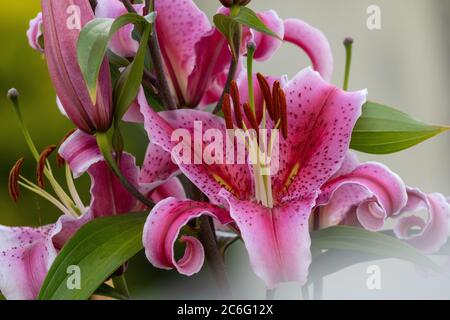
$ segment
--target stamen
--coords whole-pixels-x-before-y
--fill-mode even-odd
[[[273,114],[273,118],[272,118],[275,123],[280,119],[280,112],[279,107],[280,109],[279,102],[279,96],[278,92],[281,87],[279,81],[275,81],[273,85],[272,94],[272,100]]]
[[[59,153],[57,153],[56,162],[58,167],[63,167],[65,164],[65,160],[61,157]],[[62,139],[59,145],[61,146],[77,129],[73,128],[75,129],[71,129]]]
[[[233,129],[233,124],[231,112],[231,106],[230,97],[228,93],[225,93],[222,105],[222,109],[224,116],[226,124],[226,128],[229,129]]]
[[[45,185],[45,180],[44,171],[46,167],[46,163],[47,159],[50,155],[56,148],[56,145],[53,145],[49,146],[40,154],[36,172],[37,182],[39,187],[43,189]]]
[[[284,139],[287,139],[288,133],[288,128],[287,109],[286,96],[284,92],[281,88],[279,88],[278,93],[279,108],[280,112],[281,128]]]
[[[235,80],[234,79],[231,83],[230,94],[231,92],[231,97],[233,102],[235,118],[237,126],[241,129],[243,128],[242,123],[243,125],[243,118],[241,109],[240,97],[239,90],[237,84]]]
[[[269,114],[270,118],[274,119],[273,118],[273,107],[272,103],[271,90],[269,85],[265,77],[260,73],[258,73],[257,76],[260,88],[262,92],[265,103],[266,104],[266,108]]]
[[[246,117],[249,122],[251,126],[256,132],[257,135],[259,131],[259,127],[254,114],[249,104],[245,102],[243,106]]]
[[[20,176],[20,172],[23,166],[24,162],[24,158],[20,158],[15,164],[12,168],[9,175],[8,186],[9,194],[12,200],[16,203],[18,201],[20,194],[18,181]]]

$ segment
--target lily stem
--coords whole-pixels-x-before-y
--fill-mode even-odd
[[[346,57],[345,72],[343,89],[346,91],[348,90],[349,81],[352,57],[352,53],[353,39],[349,37],[345,39],[343,43],[345,47],[346,51]]]
[[[113,157],[112,148],[109,141],[106,133],[97,133],[96,136],[98,146],[105,160],[109,167],[116,176],[120,181],[121,183],[127,190],[131,194],[138,200],[151,209],[155,204],[146,197],[129,182],[123,175],[120,170],[118,165]]]
[[[228,76],[221,96],[216,106],[213,111],[214,114],[218,113],[222,108],[222,106],[225,94],[228,93],[229,95],[232,80],[234,80],[237,69],[238,63],[239,62],[232,58],[231,59]]]

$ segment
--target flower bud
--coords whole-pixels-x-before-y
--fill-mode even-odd
[[[112,92],[112,85],[108,61],[106,57],[100,69],[96,105],[93,104],[77,59],[77,43],[82,27],[95,17],[89,0],[42,0],[42,14],[44,30],[45,54],[51,79],[55,88],[56,92],[67,115],[76,126],[83,131],[90,134],[97,132],[106,132],[111,126],[113,115]]]

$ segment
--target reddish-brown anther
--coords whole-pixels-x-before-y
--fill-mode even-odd
[[[230,92],[233,103],[234,109],[235,118],[237,126],[242,129],[243,127],[243,117],[241,109],[240,96],[238,86],[235,80],[234,79],[231,83]]]
[[[288,128],[287,109],[287,105],[285,91],[284,93],[283,89],[279,88],[278,91],[278,97],[280,116],[280,123],[282,134],[285,140],[286,138],[287,140],[288,132]]]
[[[39,187],[44,188],[45,184],[45,179],[44,172],[47,158],[51,155],[50,154],[58,147],[55,145],[51,145],[44,149],[40,155],[37,167],[36,174],[37,182]]]
[[[270,117],[273,119],[274,115],[273,110],[271,91],[270,87],[265,77],[260,73],[259,74],[258,72],[257,77],[259,84],[265,103],[267,111]]]
[[[222,109],[224,116],[226,124],[226,128],[228,129],[232,129],[234,128],[233,123],[231,109],[231,103],[229,94],[225,93],[224,95],[224,99],[222,105]]]
[[[244,103],[243,106],[245,115],[251,126],[256,132],[257,134],[259,131],[259,127],[253,111],[248,103]]]
[[[279,96],[278,92],[281,87],[279,81],[275,81],[273,85],[272,94],[272,102],[273,112],[273,116],[272,118],[275,123],[277,123],[280,118],[280,107]]]
[[[20,176],[20,173],[24,163],[24,158],[20,158],[15,164],[12,168],[9,175],[8,184],[8,188],[9,194],[11,198],[14,202],[17,202],[20,194],[18,181]]]

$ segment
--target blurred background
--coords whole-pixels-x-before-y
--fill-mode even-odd
[[[348,35],[355,39],[350,89],[369,88],[369,99],[395,107],[425,122],[444,124],[450,124],[450,2],[446,0],[398,0],[394,1],[338,0],[287,0],[281,1],[253,0],[250,7],[257,11],[275,9],[282,18],[299,18],[321,29],[329,40],[333,49],[335,62],[334,83],[341,86],[343,81],[344,55],[342,40]],[[40,10],[39,0],[10,1],[0,13],[0,32],[3,42],[0,58],[0,225],[38,225],[54,222],[60,214],[56,209],[32,194],[23,191],[19,203],[15,204],[9,199],[7,187],[8,172],[17,159],[24,156],[26,160],[23,174],[33,180],[35,165],[23,139],[13,111],[5,96],[8,88],[15,87],[21,92],[21,102],[25,120],[39,149],[51,144],[57,144],[72,126],[56,109],[54,90],[51,85],[43,57],[28,46],[25,34],[29,22]],[[413,298],[427,299],[436,298],[450,298],[450,281],[427,274],[410,264],[393,259],[364,264],[359,264],[325,278],[324,298],[350,299]],[[361,155],[362,160],[382,161],[402,177],[408,185],[415,186],[427,192],[437,191],[450,196],[450,134],[445,134],[406,151],[388,156]],[[182,277],[173,272],[154,270],[140,254],[132,260],[127,276],[134,298],[215,298],[214,284],[206,266],[199,275],[190,278]],[[263,298],[265,292],[262,284],[251,271],[243,245],[237,242],[227,254],[227,271],[237,298]],[[256,70],[275,75],[286,74],[290,77],[309,64],[304,54],[292,46],[284,45],[271,61],[256,65]],[[146,141],[140,130],[130,126],[128,148],[142,158]],[[367,266],[374,264],[380,267],[382,278],[382,290],[367,290]],[[381,30],[369,30],[365,24],[369,16],[366,11],[371,4],[381,8]],[[277,298],[301,298],[300,289],[294,284],[285,284],[277,291]],[[197,4],[212,18],[218,6],[218,0],[196,0]],[[89,180],[83,176],[77,183],[79,190],[87,190]]]

